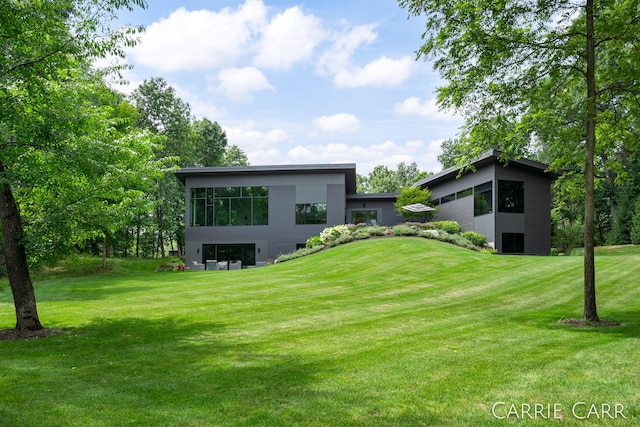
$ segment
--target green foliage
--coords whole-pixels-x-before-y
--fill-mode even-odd
[[[224,165],[229,166],[249,166],[249,162],[248,158],[244,152],[236,145],[231,145],[226,149],[224,156]]]
[[[461,234],[461,228],[459,224],[455,221],[436,221],[431,223],[435,229],[444,231],[450,234]]]
[[[419,170],[415,161],[408,165],[404,162],[397,164],[397,169],[393,170],[381,165],[376,166],[368,176],[357,175],[357,185],[359,193],[395,193],[400,192],[402,188],[411,186],[420,180],[428,177],[430,173]]]
[[[371,237],[371,233],[369,230],[365,229],[359,229],[352,232],[353,239],[358,240],[362,240]]]
[[[402,224],[400,224],[393,227],[393,234],[396,236],[413,236],[417,235],[417,228],[415,227]]]
[[[388,228],[384,226],[369,226],[364,229],[364,230],[368,232],[373,236],[383,236],[388,232]]]
[[[299,249],[294,252],[280,255],[276,260],[277,263],[288,261],[310,255],[318,252],[324,249],[323,245],[319,246],[307,247]]]
[[[319,236],[313,236],[308,239],[307,238],[306,245],[305,243],[306,248],[310,248],[318,246],[324,246],[324,244],[322,240]]]
[[[460,235],[474,244],[474,245],[479,247],[483,247],[487,244],[487,240],[486,236],[480,234],[472,231],[468,231],[463,233]]]
[[[636,245],[640,245],[640,197],[638,197],[635,203],[633,216],[632,220],[631,233],[630,231],[631,242]]]
[[[425,221],[433,217],[437,211],[436,210],[425,212],[413,212],[402,208],[413,204],[420,203],[426,206],[430,206],[431,200],[431,192],[427,189],[422,189],[415,187],[403,187],[394,204],[396,211],[408,221],[415,220],[421,220]]]
[[[325,228],[321,233],[319,237],[323,244],[329,244],[336,241],[342,236],[350,236],[351,232],[347,225],[335,225],[337,226],[329,227]]]
[[[108,71],[95,71],[92,65],[95,58],[112,55],[124,56],[122,48],[133,46],[141,28],[110,28],[117,9],[147,5],[142,1],[106,1],[102,2],[89,1],[13,2],[2,3],[12,12],[4,11],[0,19],[3,36],[0,40],[0,51],[12,53],[0,57],[0,141],[3,147],[3,178],[12,188],[21,211],[21,218],[26,234],[24,240],[32,266],[72,252],[76,245],[114,233],[131,219],[132,212],[145,203],[143,195],[159,172],[166,170],[163,160],[155,158],[154,152],[161,148],[161,140],[135,127],[138,113],[123,97],[106,86],[102,79]]]
[[[584,229],[582,224],[572,224],[562,223],[557,228],[554,237],[553,243],[561,253],[571,254],[573,248],[584,247]]]
[[[350,233],[348,234],[343,234],[338,237],[333,241],[330,243],[337,245],[339,245],[347,243],[353,241],[354,239],[353,235]]]
[[[208,167],[213,166],[219,166],[224,164],[224,160],[227,143],[226,133],[222,129],[220,125],[216,122],[212,122],[205,118],[193,121],[192,125],[192,129],[194,133],[196,158],[195,165]]]

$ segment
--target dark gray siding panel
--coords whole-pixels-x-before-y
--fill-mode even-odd
[[[443,204],[438,206],[439,210],[435,217],[435,220],[450,220],[457,221],[461,227],[463,232],[466,231],[474,231],[474,200],[473,196],[469,196]]]
[[[330,226],[341,224],[345,224],[346,195],[345,190],[345,186],[340,184],[329,184],[327,187],[327,201],[327,225]]]
[[[276,227],[290,226],[295,223],[296,189],[294,185],[269,186],[269,226]]]
[[[524,231],[515,230],[512,222],[498,221],[499,233],[506,232],[525,232],[525,253],[536,255],[549,255],[551,246],[551,221],[550,212],[551,202],[550,179],[544,175],[529,173],[520,169],[505,167],[498,165],[496,169],[496,177],[500,180],[524,181],[525,203],[525,214],[501,214],[520,216],[523,225],[519,227]],[[508,224],[510,229],[505,228]]]

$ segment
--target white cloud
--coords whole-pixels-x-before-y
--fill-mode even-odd
[[[198,118],[206,118],[212,121],[219,121],[224,115],[224,111],[222,110],[216,105],[211,102],[204,99],[197,93],[195,93],[179,85],[171,84],[174,88],[178,97],[190,105],[192,115]]]
[[[339,70],[336,74],[334,80],[335,86],[343,88],[369,86],[393,86],[401,84],[408,79],[412,75],[415,65],[414,61],[410,57],[406,56],[399,59],[393,59],[383,56],[369,63],[361,68]]]
[[[251,67],[245,67],[243,68],[229,68],[222,70],[218,73],[219,87],[225,94],[229,98],[236,101],[250,100],[250,94],[257,91],[266,90],[274,90],[274,88],[268,81],[265,75],[258,69]]]
[[[401,103],[396,103],[394,107],[395,112],[402,115],[412,115],[429,118],[444,120],[457,120],[460,118],[454,114],[439,109],[435,98],[423,102],[417,97],[411,97],[406,99]]]
[[[161,71],[205,70],[232,65],[251,48],[252,38],[265,21],[267,9],[261,0],[247,0],[237,10],[225,8],[217,12],[207,10],[189,11],[183,7],[177,9],[167,18],[151,24],[142,36],[140,44],[131,51],[132,57],[139,63]]]
[[[404,143],[398,143],[388,140],[378,144],[364,145],[349,145],[342,143],[299,145],[291,147],[283,146],[279,148],[274,144],[264,143],[262,147],[257,149],[252,149],[242,144],[238,144],[246,152],[251,164],[255,165],[274,164],[308,164],[331,163],[356,163],[357,173],[368,176],[375,166],[382,165],[395,169],[400,162],[410,163],[416,162],[420,170],[436,172],[441,169],[437,157],[440,153],[440,140],[429,143],[417,140],[411,140]],[[236,143],[229,137],[229,144]]]
[[[261,131],[254,129],[254,125],[253,121],[246,121],[232,126],[221,125],[227,136],[228,145],[237,145],[246,153],[250,160],[255,157],[254,153],[266,150],[273,150],[275,146],[288,142],[289,136],[285,130],[279,128],[266,131]],[[264,160],[260,160],[257,164],[268,164]]]
[[[348,31],[344,31],[340,33],[334,33],[331,37],[333,41],[332,46],[321,55],[316,67],[316,71],[321,75],[334,75],[349,66],[353,53],[364,43],[369,44],[376,40],[377,36],[374,24],[356,26]]]
[[[273,69],[288,70],[297,62],[310,59],[315,48],[325,38],[325,32],[322,27],[322,21],[312,15],[305,15],[298,6],[288,9],[278,15],[267,25],[262,29],[262,37],[258,45],[258,53],[254,60],[254,65]]]
[[[340,113],[330,116],[322,116],[312,120],[316,128],[323,132],[331,133],[354,132],[360,128],[360,121],[355,115],[344,113]]]

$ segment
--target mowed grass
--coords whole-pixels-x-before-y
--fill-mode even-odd
[[[624,324],[616,327],[578,327],[561,324],[559,320],[582,315],[582,258],[573,257],[492,256],[421,238],[387,238],[355,242],[301,259],[267,267],[237,271],[153,273],[150,263],[144,268],[113,268],[110,273],[79,277],[40,278],[35,284],[41,318],[47,327],[64,328],[67,333],[40,340],[0,342],[0,426],[346,426],[629,425],[640,425],[640,247],[625,247],[599,254],[596,259],[599,315]],[[14,311],[9,290],[0,293],[0,329],[14,326]]]

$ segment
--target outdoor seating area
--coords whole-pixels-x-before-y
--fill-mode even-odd
[[[231,261],[219,261],[215,260],[206,260],[205,263],[200,263],[197,261],[192,261],[192,264],[186,269],[189,270],[201,271],[202,270],[212,271],[219,270],[238,270],[243,269],[242,261],[238,260],[230,262]],[[266,266],[266,262],[256,262],[256,265],[247,265],[243,268],[251,268]]]

